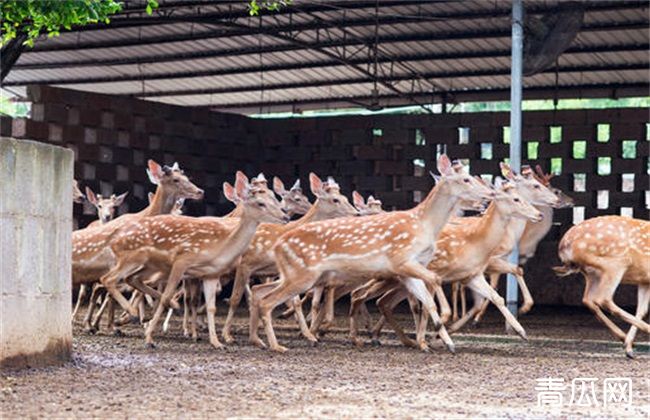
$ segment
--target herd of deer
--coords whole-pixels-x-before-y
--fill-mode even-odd
[[[215,326],[217,294],[234,278],[228,314],[221,334],[226,343],[234,342],[232,327],[234,315],[243,295],[247,297],[250,316],[249,341],[256,346],[267,347],[258,334],[261,318],[270,349],[282,352],[287,350],[276,341],[271,312],[284,302],[288,308],[284,315],[294,315],[303,336],[314,344],[333,322],[335,301],[350,294],[350,339],[358,346],[364,345],[358,334],[360,322],[368,328],[375,343],[386,321],[404,345],[427,351],[433,343],[426,341],[427,324],[430,317],[435,334],[452,353],[455,347],[450,335],[471,320],[478,322],[490,301],[497,307],[513,330],[525,339],[527,335],[495,289],[501,273],[513,273],[523,294],[522,314],[530,310],[534,302],[524,280],[521,265],[533,256],[538,244],[551,228],[554,208],[572,206],[572,200],[550,185],[550,176],[525,166],[519,175],[503,163],[501,177],[491,185],[443,155],[438,159],[436,184],[423,201],[411,210],[383,211],[379,200],[354,193],[351,205],[332,177],[324,182],[313,173],[309,176],[311,192],[317,199],[311,204],[297,181],[289,191],[277,177],[271,191],[263,174],[251,179],[237,171],[235,184],[223,183],[225,197],[237,206],[224,217],[191,217],[180,215],[184,199],[200,200],[205,192],[193,184],[176,164],[170,167],[148,161],[148,178],[157,186],[148,206],[140,212],[112,218],[127,194],[105,198],[86,188],[87,201],[97,208],[99,220],[73,233],[72,273],[74,287],[80,287],[74,318],[88,286],[93,286],[84,326],[87,331],[97,330],[103,311],[108,308],[108,325],[117,333],[121,324],[140,321],[145,327],[145,342],[152,347],[154,335],[167,312],[162,330],[166,330],[173,310],[184,306],[183,333],[197,340],[197,326],[204,322],[198,315],[205,312],[211,345],[222,348]],[[560,242],[559,253],[563,266],[554,268],[561,275],[583,273],[587,281],[583,301],[625,346],[626,354],[633,358],[632,345],[638,329],[650,334],[650,325],[644,321],[650,301],[650,222],[618,216],[592,218],[572,227]],[[634,316],[613,303],[614,291],[621,282],[638,285],[638,307]],[[407,299],[417,328],[415,340],[406,335],[392,314],[396,305]],[[375,298],[382,318],[372,327],[366,302]],[[603,308],[632,326],[627,335],[604,314]],[[443,293],[442,284],[452,284],[453,311]],[[512,264],[506,258],[518,246],[521,264]],[[473,306],[466,311],[464,288],[472,292]],[[301,310],[306,299],[312,300],[309,318]],[[480,216],[462,217],[464,210],[481,210]],[[75,182],[74,199],[80,202],[84,197]],[[117,304],[125,311],[120,318],[113,318]],[[146,305],[154,306],[153,316],[146,320]],[[259,278],[263,282],[251,287],[251,278]],[[106,296],[95,314],[101,293]],[[201,307],[200,290],[205,300]]]

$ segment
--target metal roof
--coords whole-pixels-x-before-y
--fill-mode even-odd
[[[135,96],[154,101],[246,113],[367,105],[375,99],[383,106],[467,100],[507,98],[510,82],[510,1],[467,0],[461,1],[362,0],[330,1],[297,0],[277,12],[265,12],[259,17],[248,16],[247,1],[160,0],[160,8],[149,17],[144,11],[143,1],[128,1],[124,11],[114,17],[110,25],[94,25],[50,39],[38,40],[34,48],[25,50],[2,85],[8,89],[36,83],[97,92]],[[648,96],[649,76],[649,26],[647,1],[584,1],[585,15],[580,33],[554,67],[523,80],[528,97],[577,97]],[[527,14],[539,14],[556,9],[558,0],[525,1]]]

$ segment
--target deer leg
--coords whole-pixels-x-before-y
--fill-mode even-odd
[[[335,302],[342,296],[337,296],[338,291],[342,287],[329,287],[324,307],[325,312],[324,321],[320,326],[323,333],[327,332],[334,321],[335,313]]]
[[[199,299],[198,288],[199,285],[195,282],[192,286],[190,290],[190,294],[191,298],[190,301],[191,321],[190,326],[191,324],[191,337],[194,341],[198,341],[198,329],[197,331],[198,323],[198,315],[197,317]]]
[[[464,284],[460,284],[459,289],[460,289],[461,309],[461,315],[464,315],[467,311],[466,292]]]
[[[123,334],[121,330],[116,327],[115,322],[115,310],[116,312],[115,301],[111,298],[107,296],[108,304],[108,309],[107,307],[108,313],[107,324],[113,335],[117,336],[121,336]]]
[[[418,343],[407,336],[393,317],[393,311],[396,306],[407,297],[408,293],[404,288],[398,286],[385,294],[377,301],[377,305],[386,321],[394,330],[402,344],[408,347],[418,348]]]
[[[247,269],[245,265],[239,265],[236,270],[235,281],[233,285],[233,289],[229,301],[229,307],[227,316],[221,333],[224,340],[227,344],[233,343],[234,339],[232,335],[232,325],[237,308],[241,301],[242,296],[245,290],[251,286],[249,285],[251,272]],[[250,310],[252,300],[248,298],[249,310]]]
[[[650,333],[650,325],[639,318],[638,318],[616,305],[613,299],[614,294],[619,284],[624,273],[624,270],[620,269],[614,272],[614,269],[610,269],[602,274],[600,292],[596,301],[596,303],[599,307],[607,309],[610,313],[646,333]]]
[[[318,342],[316,336],[311,332],[306,320],[304,314],[302,310],[302,301],[299,295],[292,297],[289,302],[289,306],[294,309],[294,317],[299,325],[300,330],[302,335],[309,341],[314,345]]]
[[[406,263],[401,266],[402,272],[411,274],[403,281],[408,290],[422,302],[424,307],[430,315],[434,328],[443,342],[451,353],[455,353],[455,346],[444,326],[439,315],[438,315],[433,297],[427,288],[432,289],[441,288],[440,283],[440,278],[435,274],[420,264],[416,263]],[[447,307],[447,315],[451,312],[445,298],[443,301]]]
[[[486,311],[489,304],[489,300],[483,298],[480,308],[475,313],[473,323],[476,324],[480,322]],[[490,281],[490,285],[495,291],[497,288],[501,273],[489,273]],[[502,260],[498,259],[498,261],[503,262]]]
[[[187,267],[187,263],[182,260],[177,260],[173,265],[168,279],[161,297],[158,302],[153,316],[146,328],[145,333],[145,342],[147,346],[154,347],[153,340],[153,333],[157,330],[159,322],[166,307],[171,300],[182,277]]]
[[[185,288],[185,292],[183,300],[183,313],[182,328],[184,337],[189,337],[190,333],[189,334],[189,329],[190,307],[190,294],[188,290],[190,286],[189,283],[190,280],[186,278],[183,281],[183,287]]]
[[[459,300],[460,283],[452,283],[451,287],[452,297],[452,321],[456,322],[459,318],[458,306]]]
[[[312,298],[310,311],[311,315],[310,333],[314,334],[317,327],[317,318],[320,311],[321,301],[325,285],[320,285],[313,288]]]
[[[271,350],[279,352],[283,352],[288,349],[278,344],[272,324],[272,310],[280,304],[296,296],[312,287],[317,282],[320,275],[306,270],[301,273],[296,273],[294,278],[287,280],[286,273],[282,273],[281,279],[278,285],[271,290],[264,297],[257,297],[253,287],[253,303],[257,308],[261,317],[264,322],[267,338]],[[254,339],[257,334],[257,325],[251,315],[251,338]],[[275,255],[281,265],[284,261],[281,260],[282,256]],[[268,285],[274,285],[273,282]]]
[[[104,298],[99,308],[92,321],[91,325],[94,330],[98,330],[100,326],[101,316],[102,318],[103,314],[108,306],[108,302],[112,300],[108,294],[105,294]]]
[[[468,281],[468,286],[477,293],[488,299],[491,302],[500,310],[507,322],[523,339],[527,339],[525,331],[516,319],[510,312],[505,305],[505,301],[486,281],[482,273]]]
[[[650,286],[646,285],[638,285],[638,298],[636,314],[635,316],[640,319],[644,318],[648,312],[650,301]],[[636,326],[632,326],[627,334],[624,342],[625,346],[626,355],[630,358],[634,358],[633,347],[633,343],[638,329]]]
[[[520,289],[522,293],[522,306],[518,309],[518,314],[522,315],[528,313],[533,306],[534,301],[532,296],[528,288],[523,276],[523,268],[516,266],[516,272],[514,275],[518,283]]]
[[[76,303],[73,311],[71,316],[72,320],[74,320],[79,310],[84,297],[85,297],[86,293],[86,284],[81,284],[79,288],[79,290]]]
[[[92,288],[90,297],[89,301],[89,305],[83,322],[84,327],[84,331],[92,333],[96,332],[96,329],[93,328],[92,321],[95,308],[97,304],[96,300],[98,296],[100,286],[96,282]]]
[[[433,291],[440,305],[441,310],[440,315],[441,321],[444,325],[451,317],[451,310],[448,302],[445,295],[442,287],[438,286],[439,287],[435,287]]]
[[[449,330],[450,334],[459,330],[476,315],[483,306],[483,303],[486,299],[481,295],[477,293],[473,290],[471,290],[473,297],[473,306],[466,312],[456,321],[450,326]]]
[[[219,279],[203,280],[203,289],[206,302],[206,306],[208,321],[209,339],[211,344],[217,349],[222,349],[223,347],[217,336],[215,324],[216,310],[216,297],[221,289],[221,285]]]
[[[626,339],[626,334],[612,321],[608,317],[596,303],[600,279],[597,273],[593,272],[585,274],[585,290],[583,296],[583,304],[589,308],[596,316],[598,320],[606,326],[612,333],[615,337],[622,341]]]
[[[351,300],[349,314],[349,321],[350,325],[349,330],[349,337],[357,347],[363,346],[363,341],[358,338],[358,318],[360,315],[361,306],[365,306],[364,303],[374,291],[383,285],[383,281],[379,280],[372,280],[351,292]]]

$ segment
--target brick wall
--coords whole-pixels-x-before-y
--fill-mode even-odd
[[[509,155],[509,145],[503,141],[508,138],[509,113],[466,113],[465,114],[346,117],[253,121],[253,127],[262,142],[261,169],[288,179],[299,175],[304,178],[312,170],[322,175],[333,174],[346,192],[356,189],[365,195],[371,193],[382,199],[386,208],[402,209],[412,207],[420,197],[426,196],[433,183],[427,172],[434,171],[437,153],[444,150],[452,157],[468,160],[473,174],[499,174],[499,162]],[[555,226],[539,247],[536,257],[527,264],[527,276],[533,295],[539,303],[580,304],[583,285],[577,278],[557,279],[549,268],[557,263],[557,243],[565,231],[575,222],[600,215],[624,213],[647,219],[646,192],[650,189],[648,183],[648,125],[650,118],[647,109],[614,109],[525,112],[523,124],[523,163],[540,164],[546,171],[550,170],[552,161],[562,172],[551,181],[576,200],[576,209],[562,209],[555,212]],[[636,303],[635,290],[624,286],[617,299],[627,305]],[[574,142],[580,142],[576,149],[585,148],[584,158],[580,151],[574,156]]]
[[[2,119],[1,134],[44,141],[73,148],[76,158],[75,175],[80,182],[104,193],[131,191],[124,210],[141,210],[146,204],[146,192],[153,190],[146,177],[144,170],[148,157],[168,164],[177,161],[207,194],[203,203],[189,203],[189,215],[222,214],[233,207],[222,198],[221,182],[232,179],[237,168],[252,176],[261,169],[269,177],[276,175],[291,184],[298,175],[306,186],[308,173],[313,171],[322,176],[334,175],[348,195],[355,188],[364,195],[373,194],[382,199],[386,208],[404,209],[412,206],[433,186],[428,171],[435,171],[435,157],[443,149],[453,158],[467,159],[474,174],[499,174],[498,163],[509,155],[509,145],[505,143],[509,118],[508,113],[477,113],[433,115],[354,116],[325,118],[255,119],[117,97],[45,87],[28,89],[33,103],[32,119]],[[549,269],[557,261],[557,240],[576,220],[607,214],[633,213],[634,217],[647,219],[646,194],[648,190],[648,125],[650,118],[646,109],[615,109],[611,110],[544,111],[524,113],[523,161],[550,169],[552,160],[562,170],[552,183],[576,199],[576,208],[556,211],[554,227],[526,268],[531,290],[538,303],[580,304],[583,282],[571,278],[558,280]],[[76,206],[76,213],[82,227],[94,218],[92,209]],[[636,304],[634,290],[624,288],[619,300],[626,304]],[[573,155],[575,141],[585,150],[584,158]]]
[[[170,165],[176,160],[195,183],[207,191],[203,202],[186,202],[186,212],[193,215],[222,214],[232,209],[232,204],[224,200],[221,188],[223,181],[233,182],[235,170],[240,169],[251,175],[257,170],[256,151],[257,137],[247,129],[247,118],[238,115],[222,114],[119,97],[46,87],[30,87],[27,92],[33,104],[31,119],[3,119],[0,125],[3,135],[36,140],[68,147],[75,152],[75,177],[82,187],[88,186],[103,194],[129,192],[126,202],[120,209],[120,213],[140,210],[148,204],[147,193],[156,189],[149,181],[145,172],[147,159],[152,159]],[[85,203],[84,207],[75,204],[75,218],[77,226],[84,226],[96,218],[93,207]]]

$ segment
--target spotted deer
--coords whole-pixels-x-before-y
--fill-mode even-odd
[[[540,222],[543,217],[542,213],[521,196],[513,185],[508,183],[502,184],[497,180],[498,193],[486,210],[485,215],[477,219],[475,223],[450,223],[443,229],[437,242],[434,256],[428,267],[441,278],[443,283],[461,282],[473,291],[474,305],[467,314],[450,326],[449,331],[454,332],[461,328],[481,306],[484,300],[492,302],[503,315],[507,322],[523,339],[527,338],[524,330],[507,308],[502,297],[487,283],[483,274],[493,252],[500,244],[503,232],[514,218],[535,223]],[[377,302],[382,314],[395,330],[404,344],[416,346],[426,351],[427,345],[425,338],[427,319],[423,314],[417,326],[417,344],[406,338],[392,317],[392,312],[395,306],[406,297],[407,291],[401,288],[388,292]],[[378,334],[380,328],[378,324],[373,333]]]
[[[645,333],[650,333],[650,325],[643,320],[648,312],[650,301],[650,222],[643,220],[620,216],[603,216],[586,220],[574,226],[565,233],[559,244],[559,256],[563,265],[553,269],[561,277],[576,273],[582,274],[585,279],[585,288],[582,301],[612,333],[615,337],[624,342],[626,356],[634,358],[633,343],[638,329]],[[620,283],[638,285],[638,298],[636,314],[632,315],[615,304],[613,297]],[[626,335],[613,321],[606,316],[604,309],[632,326]]]
[[[290,190],[286,190],[284,184],[278,177],[274,177],[273,182],[273,191],[281,197],[281,206],[287,210],[289,217],[293,217],[297,215],[303,215],[307,213],[311,207],[311,204],[309,200],[303,193],[300,183],[300,179],[296,180]]]
[[[517,243],[520,243],[525,230],[531,223],[521,219],[513,219],[504,232],[501,244],[495,250],[485,270],[490,279],[490,284],[493,288],[497,287],[501,274],[512,274],[516,279],[522,294],[522,304],[519,310],[519,314],[525,314],[532,308],[534,301],[525,281],[522,268],[508,261],[509,256]],[[563,194],[559,196],[552,190],[545,185],[545,181],[537,177],[529,166],[523,166],[520,174],[515,173],[507,164],[501,163],[502,173],[507,180],[514,184],[518,192],[526,200],[542,212],[544,218],[540,223],[544,224],[544,229],[550,229],[552,222],[552,209],[564,206],[567,199]],[[487,309],[488,303],[484,301],[483,305],[475,315],[473,323],[478,323]],[[531,227],[530,229],[539,233],[542,229]]]
[[[480,200],[492,197],[495,193],[470,175],[455,173],[447,156],[443,154],[437,162],[442,178],[421,204],[409,210],[392,212],[357,218],[345,218],[311,223],[285,233],[275,245],[274,252],[281,279],[274,283],[254,286],[250,320],[250,340],[255,346],[266,347],[258,335],[260,315],[264,322],[267,339],[272,350],[282,352],[287,349],[278,344],[272,324],[271,312],[277,305],[290,300],[299,301],[299,295],[317,285],[324,283],[334,275],[351,276],[355,278],[383,275],[397,276],[404,281],[423,304],[450,351],[454,351],[454,346],[440,319],[433,298],[427,288],[418,286],[416,279],[421,279],[433,289],[440,289],[439,278],[426,269],[435,248],[435,242],[439,232],[447,221],[456,202],[461,198]],[[314,343],[318,340],[309,330],[303,317],[299,317],[301,332],[310,341]]]
[[[147,172],[151,181],[158,186],[153,201],[144,209],[137,213],[123,215],[103,225],[77,230],[72,233],[72,274],[73,286],[94,283],[111,269],[115,262],[114,256],[108,246],[108,241],[117,230],[129,223],[148,217],[171,212],[176,202],[181,198],[198,199],[203,198],[203,191],[190,181],[176,163],[172,167],[161,166],[153,160],[149,160]],[[86,328],[91,329],[90,321],[92,317],[93,305],[91,305],[84,321]]]
[[[339,185],[331,177],[324,183],[315,173],[309,173],[311,191],[317,199],[311,206],[308,212],[299,219],[285,225],[265,224],[261,225],[236,270],[235,281],[232,294],[229,301],[229,311],[222,332],[222,336],[227,343],[235,342],[232,333],[232,324],[235,312],[250,281],[251,276],[275,276],[279,273],[274,255],[273,248],[277,240],[285,233],[317,221],[345,216],[357,215],[357,211],[349,202],[347,198],[341,194]]]
[[[112,220],[115,214],[115,209],[121,205],[128,193],[124,193],[119,196],[112,195],[108,198],[104,198],[100,195],[96,196],[94,192],[88,187],[86,187],[86,196],[89,203],[90,203],[97,209],[98,219],[89,226],[94,226],[104,224]],[[79,285],[80,286],[76,304],[72,313],[72,319],[74,319],[86,294],[86,284]],[[96,289],[94,286],[90,298],[90,304],[93,305],[95,301]]]
[[[73,194],[72,198],[74,203],[82,203],[85,198],[78,185],[78,181],[77,180],[73,180],[73,184],[72,193]]]
[[[240,218],[193,217],[164,215],[142,219],[122,228],[109,244],[116,259],[116,266],[101,278],[101,282],[115,300],[119,303],[134,317],[137,313],[116,288],[120,280],[129,278],[144,270],[153,270],[168,273],[164,290],[158,302],[154,314],[145,331],[146,345],[153,346],[153,337],[163,313],[176,291],[180,281],[184,277],[199,279],[203,282],[203,289],[207,306],[208,324],[211,344],[217,348],[222,348],[215,331],[216,295],[220,288],[220,277],[233,269],[235,264],[248,247],[260,222],[281,223],[289,220],[274,195],[262,188],[252,188],[244,174],[238,171],[234,189],[244,208]]]

